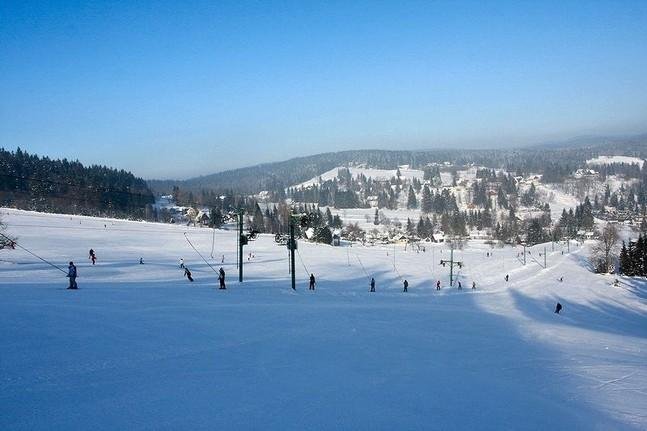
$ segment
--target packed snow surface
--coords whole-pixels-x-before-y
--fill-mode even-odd
[[[244,283],[236,282],[235,231],[211,230],[176,226],[34,213],[3,209],[3,218],[20,245],[64,270],[71,259],[79,266],[78,291],[65,290],[67,281],[63,273],[19,248],[0,252],[0,430],[232,429],[295,430],[331,429],[388,430],[471,430],[475,429],[592,430],[647,429],[647,287],[644,279],[621,278],[619,287],[612,286],[612,276],[596,276],[587,270],[588,245],[547,244],[547,268],[543,268],[544,244],[531,248],[524,267],[520,248],[494,248],[474,240],[453,255],[465,265],[457,271],[463,290],[448,286],[449,268],[438,265],[451,254],[445,244],[427,244],[423,253],[402,246],[366,247],[334,247],[300,242],[297,259],[298,290],[290,290],[287,251],[264,234],[245,248]],[[184,233],[216,270],[222,265],[227,273],[227,291],[217,290],[217,276],[186,241]],[[183,257],[196,282],[187,281],[177,263]],[[307,273],[317,276],[316,292],[307,291]],[[369,277],[375,277],[377,293],[368,293]],[[91,266],[88,249],[96,250],[97,265]],[[553,312],[557,300],[565,306],[561,316]],[[409,279],[409,293],[401,292],[402,278]],[[441,280],[442,290],[435,290],[435,280]]]

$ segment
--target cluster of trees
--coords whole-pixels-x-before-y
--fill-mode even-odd
[[[629,276],[647,276],[647,235],[640,234],[637,241],[629,241],[628,245],[623,241],[619,257],[620,273]]]
[[[144,219],[151,219],[154,196],[144,180],[128,172],[97,165],[85,166],[77,161],[57,160],[30,154],[18,148],[14,153],[0,148],[0,205],[35,211],[70,213],[97,216],[123,217]]]

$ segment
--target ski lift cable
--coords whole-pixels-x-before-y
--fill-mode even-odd
[[[32,255],[42,261],[62,272],[67,275],[67,272],[56,265],[52,263],[37,255],[31,251],[26,248],[22,246],[12,239],[1,233],[0,234],[0,235],[7,239],[7,240],[12,241],[12,244],[18,247]]]
[[[306,272],[307,277],[308,276],[311,274],[308,270],[302,257],[298,249],[296,249],[297,254],[299,257],[301,264],[302,262],[303,267]]]
[[[202,255],[193,244],[192,244],[187,235],[185,231],[184,236],[185,238],[189,244],[194,250],[210,268],[216,273],[218,273],[218,272]]]

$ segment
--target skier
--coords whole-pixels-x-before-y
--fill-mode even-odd
[[[408,286],[409,284],[407,280],[405,279],[403,283],[403,292],[408,292]]]
[[[458,281],[458,289],[461,290],[462,290],[462,285],[460,281]]]
[[[190,282],[192,282],[194,281],[191,274],[190,270],[188,268],[184,267],[184,275],[188,278]]]
[[[561,303],[558,302],[556,305],[556,307],[554,313],[559,314],[560,314],[561,311],[563,307],[561,304]]]
[[[219,270],[219,275],[218,277],[219,281],[219,285],[220,285],[219,289],[226,289],[225,280],[225,272],[223,268],[221,266]]]
[[[473,280],[472,286],[472,290],[475,290],[476,288],[476,284]]]
[[[316,282],[314,274],[311,273],[309,280],[309,290],[315,290],[315,286]]]
[[[225,257],[223,253],[221,260],[221,264],[223,264],[225,259]]]
[[[441,289],[441,285],[440,280],[437,280],[436,286],[436,290],[440,290]]]
[[[375,292],[375,282],[374,278],[371,278],[370,285],[370,292]]]
[[[179,267],[182,269],[186,268],[185,267],[184,263],[184,259],[182,258],[180,258],[179,261]]]
[[[509,280],[509,276],[510,275],[506,274],[505,279],[506,282],[510,281]]]
[[[92,261],[92,264],[95,265],[96,260],[96,256],[94,251],[95,250],[91,249],[89,251],[89,259],[93,260]]]
[[[72,261],[69,262],[67,278],[68,277],[69,279],[69,287],[66,289],[78,289],[78,287],[76,281],[77,273],[77,269],[75,265],[74,265]]]
[[[559,280],[561,282],[563,282],[563,276],[561,276]]]
[[[144,258],[140,257],[139,262],[139,264],[144,264],[143,259]]]

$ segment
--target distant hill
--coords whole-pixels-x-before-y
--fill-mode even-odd
[[[336,167],[363,164],[370,168],[393,169],[400,165],[409,165],[413,168],[420,168],[429,163],[449,162],[456,165],[461,165],[473,163],[493,168],[505,168],[509,170],[521,169],[526,171],[543,172],[546,167],[554,165],[574,167],[583,166],[586,159],[605,154],[629,155],[643,158],[647,157],[647,134],[623,138],[587,137],[559,143],[553,143],[508,149],[442,149],[415,151],[360,150],[325,153],[295,158],[280,162],[260,164],[254,166],[225,171],[185,180],[151,180],[147,183],[155,191],[161,193],[170,193],[174,186],[195,193],[203,191],[222,192],[228,191],[248,194],[257,193],[264,190],[277,191],[308,180]]]

